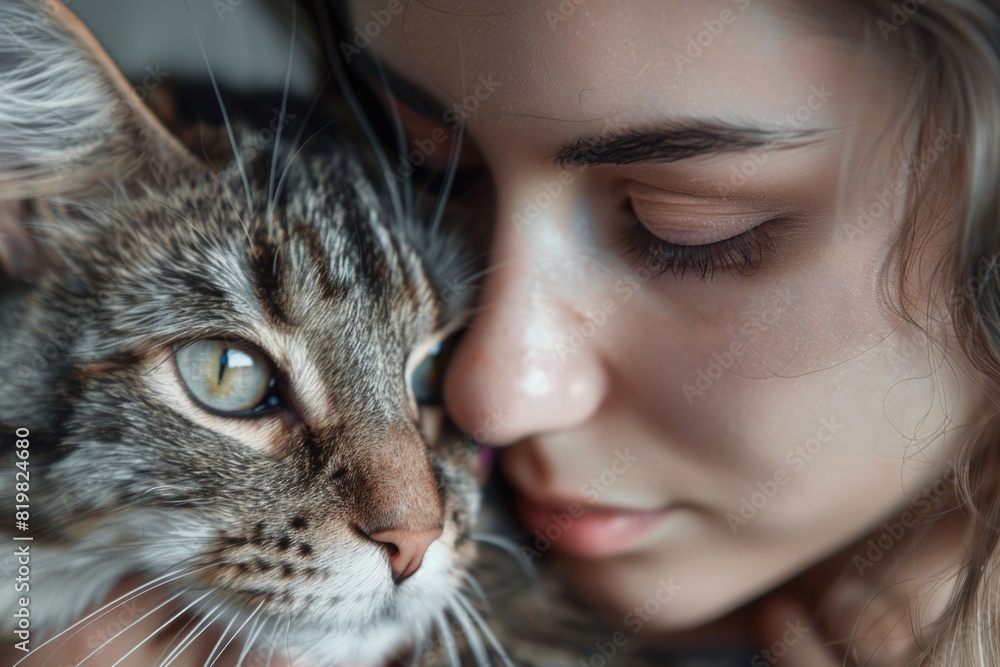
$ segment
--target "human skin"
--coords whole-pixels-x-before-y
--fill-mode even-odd
[[[941,308],[930,331],[938,346],[898,314],[899,282],[891,250],[904,228],[908,77],[883,40],[866,45],[830,34],[773,2],[732,0],[592,3],[425,3],[405,2],[392,14],[382,0],[351,0],[349,26],[375,35],[349,55],[380,58],[392,72],[427,93],[442,109],[422,117],[406,107],[408,92],[396,89],[412,150],[451,120],[464,99],[466,138],[493,178],[495,231],[481,301],[449,366],[445,396],[449,411],[462,429],[503,450],[500,465],[516,490],[532,548],[554,554],[579,590],[619,626],[668,579],[677,586],[675,595],[644,623],[644,637],[705,626],[796,577],[796,593],[814,601],[859,548],[918,504],[950,497],[934,482],[945,474],[971,418],[986,400]],[[684,123],[714,122],[810,135],[787,145],[579,168],[554,160],[566,147],[611,133],[660,130]],[[701,281],[696,269],[647,281],[640,261],[614,241],[637,224],[655,236],[683,246],[721,241],[760,224],[774,243],[755,271],[719,271]],[[910,299],[927,299],[936,262],[955,252],[955,225],[940,229],[906,273]],[[944,573],[961,551],[962,525],[940,527],[906,573]],[[909,527],[888,549],[894,556],[852,578],[862,592],[873,587],[911,535]],[[846,607],[838,626],[849,629],[871,597],[863,592]],[[961,140],[945,133],[928,159],[940,159]],[[441,169],[446,151],[441,147],[422,161]],[[533,539],[551,529],[551,546]]]
[[[934,387],[952,420],[961,425],[982,398],[962,371],[948,382],[929,380],[924,339],[882,304],[880,281],[893,275],[884,263],[901,228],[900,211],[869,216],[898,180],[899,127],[906,88],[887,54],[829,37],[762,2],[698,2],[587,3],[552,25],[546,16],[558,3],[522,3],[465,5],[466,18],[407,4],[406,19],[393,19],[367,47],[448,107],[480,86],[479,75],[500,83],[468,118],[468,133],[496,181],[496,231],[482,303],[451,365],[447,394],[450,411],[463,428],[504,449],[501,463],[515,486],[535,499],[525,516],[531,531],[546,529],[576,501],[599,521],[576,518],[550,547],[574,581],[607,616],[627,629],[626,615],[651,597],[664,577],[678,586],[677,594],[643,625],[642,639],[703,627],[782,583],[781,594],[816,598],[840,562],[850,559],[945,471],[962,430],[954,426],[947,441],[929,438],[947,411],[927,398]],[[753,126],[790,128],[786,117],[810,102],[813,88],[832,92],[795,130],[822,129],[819,141],[793,149],[720,154],[670,163],[576,168],[556,166],[551,159],[563,146],[614,128],[654,129],[676,119],[709,117]],[[629,192],[636,197],[635,210],[656,233],[680,244],[716,241],[743,231],[748,223],[770,218],[775,247],[754,275],[719,273],[706,285],[690,270],[678,283],[670,273],[644,283],[633,257],[619,251],[611,239],[634,224],[626,206]],[[655,511],[682,504],[623,550],[615,525],[648,518],[597,511],[593,507]],[[781,470],[788,478],[744,526],[725,519]],[[692,62],[674,59],[723,12],[735,17]],[[855,578],[861,590],[842,614],[849,629],[878,578],[871,568]],[[816,666],[820,638],[810,634],[782,664]],[[707,386],[697,381],[738,341],[749,347]],[[779,637],[786,621],[809,616],[812,609],[785,606],[761,635]],[[537,216],[529,217],[525,198],[538,204],[564,170],[573,178]],[[151,642],[132,655],[135,664],[152,664],[165,645]],[[353,5],[360,26],[386,5],[376,0]],[[738,187],[732,174],[755,155],[762,164]],[[157,625],[148,622],[120,639],[127,651]],[[586,312],[608,311],[604,323],[585,336]],[[613,470],[619,450],[637,459],[621,475]],[[57,658],[71,660],[88,646],[70,643]],[[413,141],[432,130],[407,117]],[[823,436],[819,452],[795,452]],[[599,480],[608,468],[616,475],[611,485]],[[950,236],[937,245],[940,253],[950,252]],[[936,560],[950,562],[947,550],[936,550]],[[628,188],[643,181],[656,189]]]

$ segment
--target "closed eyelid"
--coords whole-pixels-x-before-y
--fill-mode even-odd
[[[645,207],[637,202],[633,202],[633,212],[637,220],[654,235],[665,240],[682,245],[696,245],[714,243],[743,233],[779,216],[774,212],[716,214],[688,213],[656,207]]]

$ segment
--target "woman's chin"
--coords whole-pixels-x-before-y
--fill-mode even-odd
[[[652,635],[668,636],[698,629],[710,631],[709,627],[723,620],[771,588],[775,582],[747,580],[743,572],[734,571],[731,577],[719,572],[706,572],[694,564],[689,569],[678,563],[678,567],[666,567],[654,558],[636,554],[615,559],[588,559],[561,554],[553,556],[557,563],[557,569],[568,577],[573,590],[583,598],[593,610],[602,610],[603,621],[624,631],[628,636],[641,634],[646,640]]]

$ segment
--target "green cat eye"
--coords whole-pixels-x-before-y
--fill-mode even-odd
[[[255,411],[267,406],[266,399],[273,384],[273,372],[271,363],[262,353],[250,347],[219,339],[204,339],[182,346],[176,353],[175,358],[178,372],[186,387],[194,398],[208,408],[224,413],[241,414]]]

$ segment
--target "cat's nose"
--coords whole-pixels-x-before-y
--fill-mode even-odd
[[[388,551],[390,556],[390,566],[397,583],[407,578],[416,572],[420,566],[427,550],[433,542],[442,535],[442,529],[439,527],[425,530],[391,530],[383,531],[369,535],[372,540],[382,543]]]

